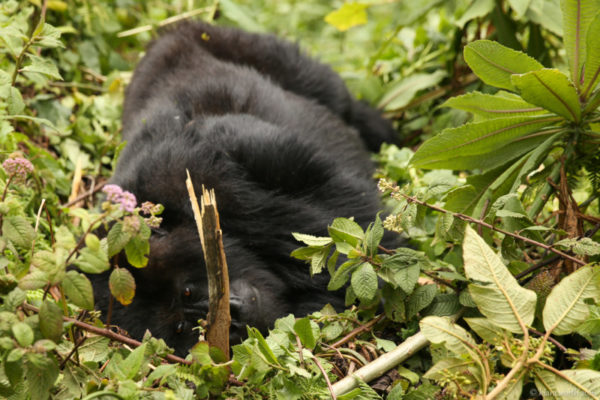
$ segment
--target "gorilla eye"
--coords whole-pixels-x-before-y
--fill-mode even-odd
[[[175,333],[180,334],[183,332],[184,328],[184,321],[179,321],[176,327]]]
[[[192,293],[191,289],[188,287],[185,288],[183,293],[185,297],[190,297]]]

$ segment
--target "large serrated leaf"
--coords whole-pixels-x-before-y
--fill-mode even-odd
[[[586,50],[584,42],[588,28],[594,17],[600,9],[600,0],[561,0],[561,7],[563,18],[563,40],[567,55],[572,79],[575,84],[579,85],[583,63],[586,58]]]
[[[537,297],[535,292],[521,287],[500,259],[477,233],[471,227],[467,225],[463,246],[464,268],[467,277],[477,283],[469,284],[469,291],[478,308],[492,323],[513,333],[522,333],[523,329],[522,325],[529,326],[533,321]]]
[[[135,294],[136,285],[133,277],[127,269],[121,268],[115,268],[111,273],[109,279],[109,287],[112,294],[121,304],[126,305],[131,303]]]
[[[579,122],[581,115],[581,109],[578,95],[574,86],[566,75],[556,69],[543,69],[538,71],[534,71],[520,75],[513,75],[511,79],[514,85],[518,90],[524,99],[533,104],[537,105],[564,117],[571,121]]]
[[[463,95],[451,98],[442,104],[443,107],[450,107],[470,112],[475,115],[486,119],[490,119],[518,115],[535,115],[545,111],[541,108],[526,102],[518,96],[514,95],[510,96],[505,95],[508,92],[500,92],[493,95],[479,92],[471,92]]]
[[[48,300],[45,300],[40,308],[39,317],[39,327],[43,337],[51,340],[57,343],[60,341],[63,330],[63,318],[62,320],[63,313],[60,307],[55,303]]]
[[[67,272],[62,284],[65,294],[72,303],[82,308],[89,310],[94,310],[94,303],[93,288],[90,281],[85,275],[73,270]]]
[[[418,286],[407,300],[406,309],[407,319],[417,315],[417,313],[425,308],[430,305],[433,301],[437,293],[437,289],[436,285],[432,284],[427,284],[429,285]]]
[[[30,222],[25,218],[21,216],[10,216],[4,218],[4,222],[2,226],[2,232],[4,237],[9,240],[15,245],[24,248],[29,248],[35,238],[36,234]]]
[[[49,58],[45,58],[30,54],[26,55],[30,59],[31,63],[21,69],[21,71],[28,72],[33,72],[42,74],[54,79],[63,80],[56,66],[53,61]]]
[[[557,392],[555,393],[568,393],[568,398],[575,399],[598,399],[598,395],[600,392],[600,372],[587,369],[576,369],[574,370],[562,370],[561,373],[566,379],[565,379],[555,374],[554,381]]]
[[[378,285],[377,275],[370,263],[362,263],[353,273],[351,279],[351,286],[358,299],[362,301],[369,301],[375,296]]]
[[[547,332],[552,330],[555,335],[564,335],[573,332],[587,317],[589,313],[589,305],[585,303],[585,299],[596,299],[600,297],[600,269],[596,268],[594,269],[586,265],[563,279],[554,287],[548,296],[546,302],[543,312],[543,322]]]
[[[488,361],[483,361],[476,351],[477,345],[472,336],[465,329],[454,323],[447,317],[428,316],[422,319],[419,324],[421,331],[430,342],[437,344],[443,344],[446,349],[458,357],[463,357],[467,354],[470,359],[474,361],[479,369],[479,372],[483,377],[484,371],[483,363]]]
[[[480,40],[468,44],[464,49],[464,59],[476,75],[487,84],[501,88],[511,90],[515,89],[511,81],[511,74],[521,74],[536,70],[542,69],[543,65],[527,55],[521,52],[511,49],[493,41],[485,40]]]
[[[597,39],[600,38],[600,12],[591,22],[588,29],[586,41],[586,58],[584,72],[583,96],[587,98],[588,94],[594,90],[600,78],[600,40]]]
[[[438,168],[457,169],[456,165],[461,157],[479,155],[497,152],[498,148],[524,139],[527,134],[538,132],[544,127],[562,119],[554,116],[518,116],[514,117],[501,118],[471,123],[455,128],[449,128],[423,143],[411,159],[411,164],[423,168]]]

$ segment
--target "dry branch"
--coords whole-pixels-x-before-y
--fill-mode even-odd
[[[221,231],[214,190],[206,190],[203,185],[200,208],[198,203],[188,170],[186,184],[201,241],[207,273],[209,290],[209,311],[207,317],[208,327],[206,337],[210,346],[215,346],[222,350],[225,355],[229,360],[229,330],[231,322],[229,298],[229,278]]]

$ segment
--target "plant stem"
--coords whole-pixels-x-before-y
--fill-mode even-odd
[[[540,247],[552,252],[572,261],[580,265],[585,265],[585,262],[543,243],[534,240],[521,235],[498,228],[486,222],[469,216],[464,214],[453,212],[417,199],[417,198],[410,196],[400,192],[397,185],[395,191],[392,195],[396,194],[401,196],[407,200],[440,212],[453,215],[454,217],[462,220],[480,225],[487,228],[536,246]],[[558,164],[560,170],[560,163],[559,165]]]
[[[535,220],[535,218],[540,212],[548,200],[550,195],[554,189],[550,184],[551,183],[546,182],[543,187],[538,194],[527,213],[531,220]],[[553,181],[558,180],[560,173],[560,163],[556,163],[553,167],[548,178]]]

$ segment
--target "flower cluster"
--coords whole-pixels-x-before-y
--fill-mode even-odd
[[[33,171],[33,166],[30,161],[24,158],[20,157],[12,157],[7,159],[2,163],[2,167],[3,167],[9,176],[14,176],[17,180],[24,179],[27,175]]]
[[[121,187],[117,185],[109,184],[105,185],[102,191],[107,194],[107,200],[115,204],[119,204],[122,210],[129,212],[133,212],[137,204],[137,201],[135,195],[128,191],[123,191]]]
[[[140,228],[140,217],[136,215],[131,215],[123,218],[123,230],[126,232],[130,233],[131,235],[135,235],[139,232]]]
[[[145,223],[151,228],[158,228],[162,222],[162,218],[156,216],[156,214],[160,214],[163,210],[163,206],[160,204],[155,204],[151,202],[147,201],[142,204],[140,208],[141,212],[145,214],[150,215],[150,217],[144,219]]]

